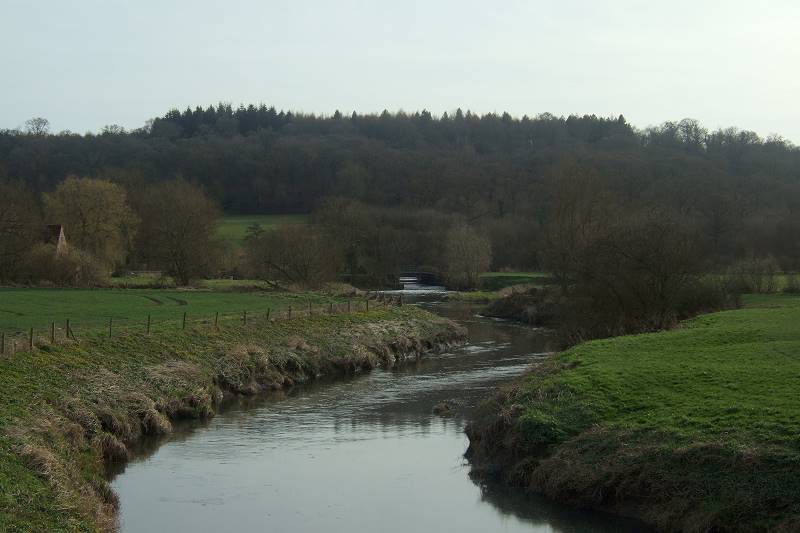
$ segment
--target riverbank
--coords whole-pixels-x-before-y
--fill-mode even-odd
[[[1,531],[100,531],[114,529],[116,498],[104,478],[106,463],[125,460],[128,456],[128,447],[146,435],[170,432],[173,421],[182,417],[212,417],[224,394],[250,394],[286,387],[324,375],[349,375],[444,347],[462,340],[465,331],[453,322],[414,307],[406,306],[361,313],[297,318],[291,321],[254,321],[246,326],[226,326],[217,331],[202,326],[169,335],[120,334],[112,339],[40,345],[36,350],[0,359],[0,523]]]
[[[800,297],[775,295],[745,299],[746,308],[699,316],[670,331],[605,339],[580,344],[551,358],[482,406],[467,430],[470,441],[469,456],[477,475],[498,475],[510,483],[564,502],[636,518],[667,531],[797,531],[800,527],[800,446],[797,439],[800,427]]]

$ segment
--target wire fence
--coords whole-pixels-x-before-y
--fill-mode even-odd
[[[5,357],[42,348],[71,342],[94,341],[112,339],[116,336],[129,334],[160,335],[173,334],[177,331],[191,332],[210,331],[220,331],[226,327],[256,325],[263,322],[287,321],[315,316],[361,313],[377,309],[404,305],[403,296],[378,293],[362,298],[350,298],[342,302],[330,302],[324,305],[313,305],[310,301],[304,306],[288,306],[284,308],[255,310],[244,309],[237,313],[224,313],[216,312],[212,315],[193,315],[188,312],[166,319],[162,317],[154,319],[150,313],[139,320],[109,317],[103,326],[96,322],[86,325],[69,317],[60,321],[53,321],[46,327],[30,327],[26,330],[0,331],[0,356]]]

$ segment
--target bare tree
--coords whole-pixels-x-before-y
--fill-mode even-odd
[[[140,209],[141,225],[137,240],[137,247],[142,259],[148,261],[151,266],[162,268],[182,285],[187,285],[193,280],[209,273],[213,268],[216,258],[214,236],[220,217],[220,211],[217,206],[205,193],[202,188],[181,179],[161,183],[148,187],[143,196]]]
[[[559,285],[563,294],[567,293],[577,271],[581,252],[601,225],[608,221],[612,203],[600,183],[596,173],[572,163],[565,163],[554,171],[555,187],[548,220],[544,228],[544,246],[542,252],[542,258],[545,265],[552,273]]]
[[[38,117],[33,118],[29,119],[25,122],[25,130],[27,134],[35,136],[43,136],[48,134],[50,125],[49,122],[46,118]]]
[[[37,231],[41,230],[39,209],[33,193],[21,184],[0,182],[0,214],[0,281],[8,281],[18,278],[23,274],[25,258],[32,248],[38,236]]]
[[[313,288],[323,282],[332,280],[339,272],[341,262],[337,246],[333,246],[314,226],[295,224],[280,227],[266,231],[253,228],[246,242],[246,258],[251,274],[255,277],[278,285],[284,283]]]
[[[445,252],[444,256],[447,282],[454,288],[474,288],[478,286],[481,274],[487,271],[491,263],[491,244],[488,239],[466,224],[462,223],[453,226],[446,234]]]

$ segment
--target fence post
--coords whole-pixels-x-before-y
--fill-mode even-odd
[[[33,348],[33,328],[31,327],[29,331],[29,350],[32,350]]]
[[[399,296],[399,305],[402,306],[403,306],[403,296],[402,292]]]
[[[329,314],[332,315],[333,315],[333,304],[331,301],[329,304]]]
[[[351,311],[351,301],[349,298],[347,301],[347,309],[348,315]]]
[[[247,326],[247,312],[245,309],[243,312],[243,325]]]
[[[111,317],[109,318],[108,329],[108,338],[111,339],[112,337],[112,330],[113,318]]]
[[[365,301],[366,311],[369,312],[369,300],[368,297]]]
[[[70,319],[68,318],[66,319],[65,328],[65,336],[68,340],[70,336],[71,327],[70,329]]]
[[[290,305],[288,308],[287,315],[288,319],[291,319],[292,317],[292,308]]]
[[[5,354],[5,333],[3,332],[4,333],[0,333],[0,354]]]
[[[50,333],[50,338],[51,344],[55,344],[55,322],[51,322]]]
[[[185,330],[186,328],[186,323],[187,313],[185,312],[183,313],[182,322],[182,330]]]
[[[218,310],[215,314],[215,318],[214,323],[215,330],[217,330],[219,329],[218,325],[219,313]]]
[[[271,308],[267,308],[267,310],[266,317],[268,323],[270,319]]]
[[[151,315],[149,314],[147,315],[146,334],[149,335],[150,335],[151,325]]]

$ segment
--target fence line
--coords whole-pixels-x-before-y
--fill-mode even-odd
[[[257,323],[257,318],[262,317],[268,322],[278,322],[323,315],[335,315],[368,312],[377,308],[404,305],[403,296],[380,293],[371,296],[368,292],[364,299],[347,299],[346,303],[338,303],[330,302],[326,305],[314,307],[309,299],[306,309],[294,310],[290,304],[284,313],[274,312],[270,307],[263,313],[254,313],[244,309],[241,314],[221,314],[217,311],[213,316],[199,316],[193,319],[184,311],[181,318],[168,319],[158,323],[152,320],[151,314],[147,314],[146,319],[139,323],[145,335],[173,333],[177,330],[186,332],[188,324],[195,328],[213,324],[213,330],[218,332],[225,326],[223,322],[244,327]],[[0,356],[7,357],[26,351],[32,351],[39,346],[57,345],[69,341],[80,342],[76,336],[71,319],[66,317],[62,328],[54,321],[38,331],[43,335],[36,336],[37,330],[33,327],[17,332],[0,332]],[[102,325],[87,327],[81,338],[97,341],[105,338],[111,340],[118,332],[136,333],[136,321],[132,319],[120,326],[120,320],[109,317],[106,332]],[[370,298],[375,300],[376,305],[370,306]]]

